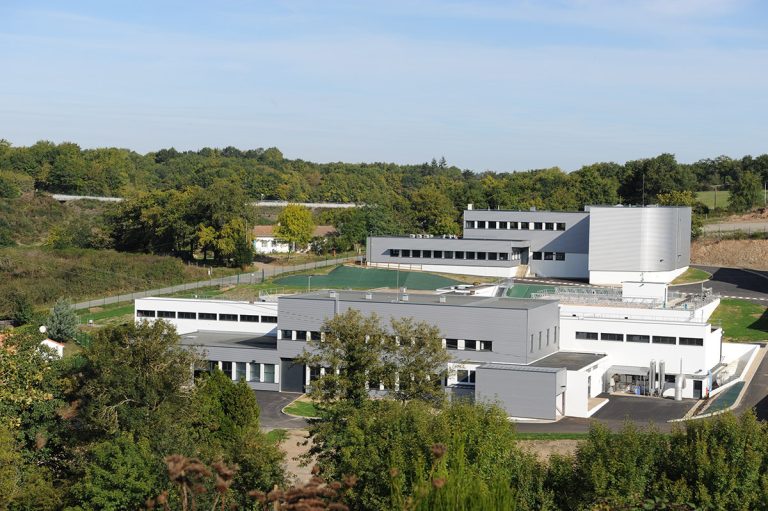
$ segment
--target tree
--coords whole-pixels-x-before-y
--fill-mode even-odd
[[[326,374],[313,383],[313,396],[326,404],[340,399],[354,406],[360,406],[368,397],[367,386],[378,390],[380,383],[396,397],[402,400],[418,399],[439,402],[444,396],[439,384],[446,371],[446,364],[451,358],[442,347],[442,340],[437,328],[422,322],[416,322],[411,319],[394,319],[389,330],[384,329],[376,315],[364,316],[354,308],[327,320],[323,328],[325,338],[321,341],[308,341],[309,350],[302,354],[302,359],[307,365],[326,368]]]
[[[741,177],[733,182],[730,190],[729,203],[729,207],[732,211],[739,212],[749,211],[757,205],[760,201],[761,184],[759,178],[756,174],[749,172],[744,172]]]
[[[65,299],[58,299],[55,304],[47,320],[48,335],[51,339],[62,342],[70,341],[74,339],[77,333],[77,328],[79,323],[79,319],[74,309],[69,301]]]
[[[278,223],[274,230],[275,236],[288,242],[291,244],[291,250],[297,250],[297,247],[304,247],[311,241],[313,232],[315,227],[312,217],[311,211],[306,207],[294,204],[288,204],[279,215],[277,219]]]
[[[99,434],[129,431],[150,438],[158,434],[153,425],[162,420],[164,411],[177,411],[188,398],[186,390],[191,383],[193,365],[199,358],[197,353],[181,346],[175,328],[162,320],[104,328],[95,333],[91,345],[84,350],[85,366],[79,371],[82,375],[80,385],[74,396],[81,401],[83,428]]]
[[[658,194],[656,197],[657,204],[664,206],[686,206],[692,208],[691,239],[696,239],[703,233],[703,220],[700,213],[699,215],[696,209],[704,207],[698,200],[695,194],[690,191],[674,191],[664,194]]]
[[[27,295],[21,292],[12,292],[9,297],[9,301],[11,305],[12,315],[12,320],[17,327],[31,322],[34,316],[34,309],[32,304]]]
[[[98,510],[113,511],[143,508],[145,502],[160,493],[164,468],[158,456],[153,452],[147,439],[143,438],[135,438],[131,433],[122,433],[114,438],[91,445],[86,455],[84,474],[71,488],[69,498],[74,505],[68,509],[72,511],[87,511]]]

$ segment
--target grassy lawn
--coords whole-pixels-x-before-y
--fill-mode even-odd
[[[722,325],[725,339],[731,341],[761,341],[768,340],[768,308],[764,305],[745,300],[733,299],[722,299],[720,305],[711,317],[711,322]]]
[[[111,304],[104,307],[93,307],[92,310],[99,309],[91,312],[87,309],[78,310],[78,315],[82,323],[87,324],[91,319],[95,323],[101,322],[104,320],[127,315],[133,316],[134,306],[132,302],[127,304],[123,303],[117,304]]]
[[[516,435],[517,439],[522,441],[531,440],[585,440],[589,433],[517,433]]]
[[[671,282],[672,285],[687,284],[704,280],[709,280],[712,275],[705,271],[695,268],[691,267],[684,273]]]
[[[298,400],[284,408],[285,413],[292,415],[304,417],[317,417],[319,413],[312,402],[308,401]]]
[[[714,203],[715,195],[714,189],[710,191],[703,191],[697,192],[697,199],[711,209],[715,207]],[[724,208],[728,206],[729,191],[719,190],[717,192],[717,204],[718,208]]]
[[[267,441],[274,443],[279,443],[287,438],[287,431],[284,429],[274,429],[266,433],[266,437]]]

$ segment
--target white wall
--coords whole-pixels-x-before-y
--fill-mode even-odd
[[[290,251],[290,247],[289,243],[277,240],[273,237],[261,236],[263,237],[256,237],[253,241],[254,251],[257,253],[287,253]]]
[[[589,283],[597,285],[619,285],[625,281],[635,281],[644,280],[648,281],[669,283],[688,269],[688,265],[684,267],[670,271],[661,271],[655,272],[651,271],[641,272],[619,271],[589,271]]]
[[[180,312],[209,313],[220,314],[233,314],[242,315],[277,316],[277,302],[255,302],[191,299],[150,297],[135,300],[135,320],[153,319],[138,317],[136,311],[140,310],[167,311]],[[199,330],[250,333],[265,335],[277,334],[277,323],[261,323],[234,321],[205,320],[157,318],[157,313],[154,319],[163,319],[175,325],[179,334],[184,334]]]
[[[588,254],[566,253],[564,261],[550,260],[534,260],[530,256],[528,262],[531,274],[539,277],[562,278],[585,279],[589,277],[588,264]]]
[[[372,267],[391,269],[398,269],[404,271],[419,271],[468,275],[499,277],[512,277],[516,275],[517,270],[517,266],[505,267],[467,266],[447,265],[430,265],[408,264],[380,263],[369,262],[367,266]]]

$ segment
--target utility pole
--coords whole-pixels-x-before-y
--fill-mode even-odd
[[[716,209],[717,207],[717,189],[721,186],[723,185],[719,184],[717,185],[711,185],[714,190],[714,208],[712,209]]]

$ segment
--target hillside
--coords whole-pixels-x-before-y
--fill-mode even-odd
[[[691,262],[695,264],[734,267],[741,267],[764,270],[768,269],[768,240],[724,240],[702,239],[693,242],[691,248]]]

